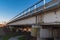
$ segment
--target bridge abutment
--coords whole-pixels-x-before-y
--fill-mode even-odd
[[[59,33],[60,27],[57,25],[40,25],[42,26],[38,25],[32,25],[31,35],[34,37],[36,37],[36,40],[60,40],[60,31]]]

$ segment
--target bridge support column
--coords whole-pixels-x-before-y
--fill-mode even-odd
[[[14,26],[10,25],[9,26],[10,31],[14,31],[12,30]]]
[[[41,28],[40,31],[40,40],[52,40],[52,31],[47,28],[48,29],[45,29]]]
[[[38,38],[35,40],[53,40],[52,37],[52,32],[51,28],[47,28],[45,25],[45,27],[37,25],[32,25],[32,29],[31,34],[32,36]]]
[[[33,37],[36,37],[36,40],[38,40],[40,37],[40,26],[38,25],[32,25],[32,29],[31,34]],[[35,40],[35,39],[34,38],[34,40]]]
[[[9,25],[9,28],[11,32],[12,30],[12,26]]]

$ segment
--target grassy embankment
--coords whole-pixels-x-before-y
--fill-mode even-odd
[[[12,37],[19,36],[19,35],[16,35],[12,34],[10,35],[5,35],[3,38],[3,40],[7,40]],[[17,39],[20,40],[25,40],[23,35],[20,35],[21,36]]]

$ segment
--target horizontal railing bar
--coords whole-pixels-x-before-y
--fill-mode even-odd
[[[34,4],[30,7],[25,10],[17,15],[10,20],[13,20],[18,16],[26,11],[31,8],[43,1],[44,0],[42,0],[38,1],[38,2]]]
[[[50,5],[53,5],[57,3],[59,3],[55,1],[51,1],[47,3],[46,4],[39,7],[28,12],[20,16],[19,15],[21,14],[19,14],[13,18],[16,18],[11,21],[14,21],[20,19],[20,18],[25,16],[29,14],[30,15],[35,12],[37,12],[45,9],[44,8],[44,7],[48,8],[52,6]],[[27,10],[35,5],[36,5],[43,1],[44,0],[40,1],[35,4],[22,12],[20,13],[23,13]],[[17,16],[18,16],[18,17],[17,18]]]

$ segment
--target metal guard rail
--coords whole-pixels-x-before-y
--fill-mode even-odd
[[[24,14],[23,13],[26,11],[29,11],[27,10],[33,7],[43,1],[44,0],[42,0],[40,1],[27,9],[25,11],[21,12],[22,15],[19,14],[13,18],[14,19],[9,22],[11,22],[17,20],[26,16],[31,15],[42,10],[44,10],[44,6],[47,10],[47,8],[51,7],[60,3],[60,1],[59,0],[55,1],[51,1],[47,3],[46,4],[39,7],[28,12]]]

